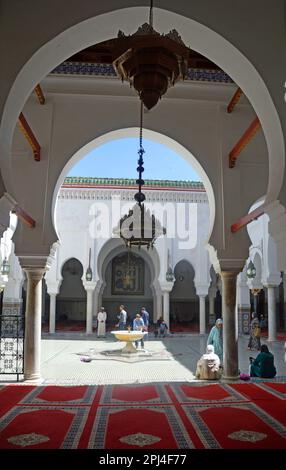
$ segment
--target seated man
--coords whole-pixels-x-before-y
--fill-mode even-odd
[[[221,375],[220,360],[217,354],[214,353],[214,345],[207,345],[206,353],[200,358],[197,364],[196,377],[197,379],[206,380],[216,380],[220,379]]]
[[[276,373],[276,369],[274,363],[274,357],[272,353],[268,349],[267,345],[261,345],[261,351],[256,358],[257,359],[250,358],[251,365],[250,366],[250,376],[253,377],[271,378],[275,377]]]
[[[159,335],[159,339],[161,337],[165,338],[165,337],[167,333],[168,327],[167,323],[163,320],[162,320],[159,326],[159,332],[158,330]]]

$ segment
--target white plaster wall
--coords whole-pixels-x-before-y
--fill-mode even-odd
[[[112,230],[113,223],[117,224],[118,220],[112,213],[113,202],[109,199],[111,190],[92,190],[93,198],[89,199],[83,199],[86,190],[79,189],[73,189],[73,199],[68,199],[60,197],[57,203],[56,217],[58,230],[60,238],[55,258],[50,269],[45,276],[49,292],[56,292],[62,279],[62,267],[67,260],[74,257],[83,264],[84,278],[88,263],[88,255],[89,247],[92,247],[91,265],[93,272],[93,281],[99,280],[99,276],[96,268],[98,264],[98,255],[102,264],[110,252],[120,240],[112,242],[109,237],[92,238],[93,232],[90,228],[94,220],[93,214],[99,210],[108,212],[108,222]],[[148,274],[150,268],[146,270],[151,282],[151,277],[155,275],[155,279],[159,279],[161,283],[166,282],[167,258],[167,248],[170,252],[169,262],[173,270],[178,261],[185,259],[191,263],[199,274],[200,283],[207,287],[209,283],[209,260],[202,241],[206,237],[209,221],[209,214],[208,203],[191,203],[191,217],[186,220],[186,229],[196,233],[197,244],[191,249],[181,249],[179,238],[168,238],[168,233],[157,240],[154,250],[158,253],[159,264],[152,250],[148,252],[154,274]],[[128,191],[121,189],[122,199],[121,215],[125,214],[132,205],[134,201],[126,201]],[[166,191],[156,191],[157,199],[167,199],[161,204],[168,204],[168,197],[173,198],[173,193]],[[110,239],[110,248],[106,250],[105,258],[101,256],[102,248]],[[184,193],[179,193],[181,204],[184,200]],[[152,202],[150,194],[146,191],[147,200]],[[150,291],[146,296],[152,298],[154,294]],[[204,251],[203,257],[198,255],[199,251]],[[187,202],[185,214],[189,214]],[[100,275],[104,274],[99,266]],[[105,296],[110,294],[105,291]],[[61,194],[65,194],[65,188]],[[206,198],[202,194],[202,199]],[[102,213],[100,218],[102,222]]]

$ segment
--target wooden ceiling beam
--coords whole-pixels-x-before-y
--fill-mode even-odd
[[[22,132],[32,149],[34,156],[35,161],[40,161],[41,153],[41,148],[34,134],[26,120],[23,114],[24,113],[20,113],[18,120],[19,125]]]
[[[238,102],[243,93],[243,91],[239,88],[238,88],[232,98],[229,104],[228,103],[227,112],[230,113],[231,113]]]
[[[234,168],[235,166],[236,160],[239,155],[261,126],[259,119],[256,117],[242,136],[233,148],[229,154],[229,168]]]
[[[20,207],[21,206],[15,205],[11,212],[15,214],[27,225],[31,228],[33,228],[37,225],[36,224],[35,220]]]
[[[42,90],[40,85],[38,84],[34,89],[35,92],[37,97],[40,104],[43,105],[45,104],[45,97]]]
[[[239,219],[238,221],[231,225],[231,233],[235,233],[242,228],[265,213],[263,204],[256,209],[245,216]]]

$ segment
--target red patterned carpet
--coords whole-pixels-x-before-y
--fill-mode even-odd
[[[56,332],[85,332],[86,328],[86,323],[83,321],[67,321],[63,322],[56,322]],[[199,325],[191,323],[179,323],[175,325],[171,324],[171,329],[172,333],[199,333]],[[42,327],[42,331],[46,333],[49,332],[49,325],[45,323]],[[107,325],[107,331],[111,331],[115,329],[115,325]],[[151,325],[149,329],[149,332],[153,333],[155,326]]]
[[[278,380],[232,384],[194,383],[169,383],[129,385],[83,386],[66,387],[60,386],[35,386],[15,385],[0,387],[0,449],[7,449],[162,449],[286,449],[286,382]]]
[[[286,341],[286,332],[284,331],[278,331],[277,333],[276,340],[279,341]],[[263,329],[261,334],[263,338],[267,338],[268,336],[268,331],[265,329]]]

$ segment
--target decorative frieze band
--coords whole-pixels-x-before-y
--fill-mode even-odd
[[[58,197],[59,199],[88,200],[110,200],[115,197],[117,197],[122,201],[134,201],[134,190],[112,189],[72,189],[62,188],[59,193]],[[146,201],[155,202],[168,202],[199,203],[208,204],[208,199],[205,192],[159,191],[145,191]]]

